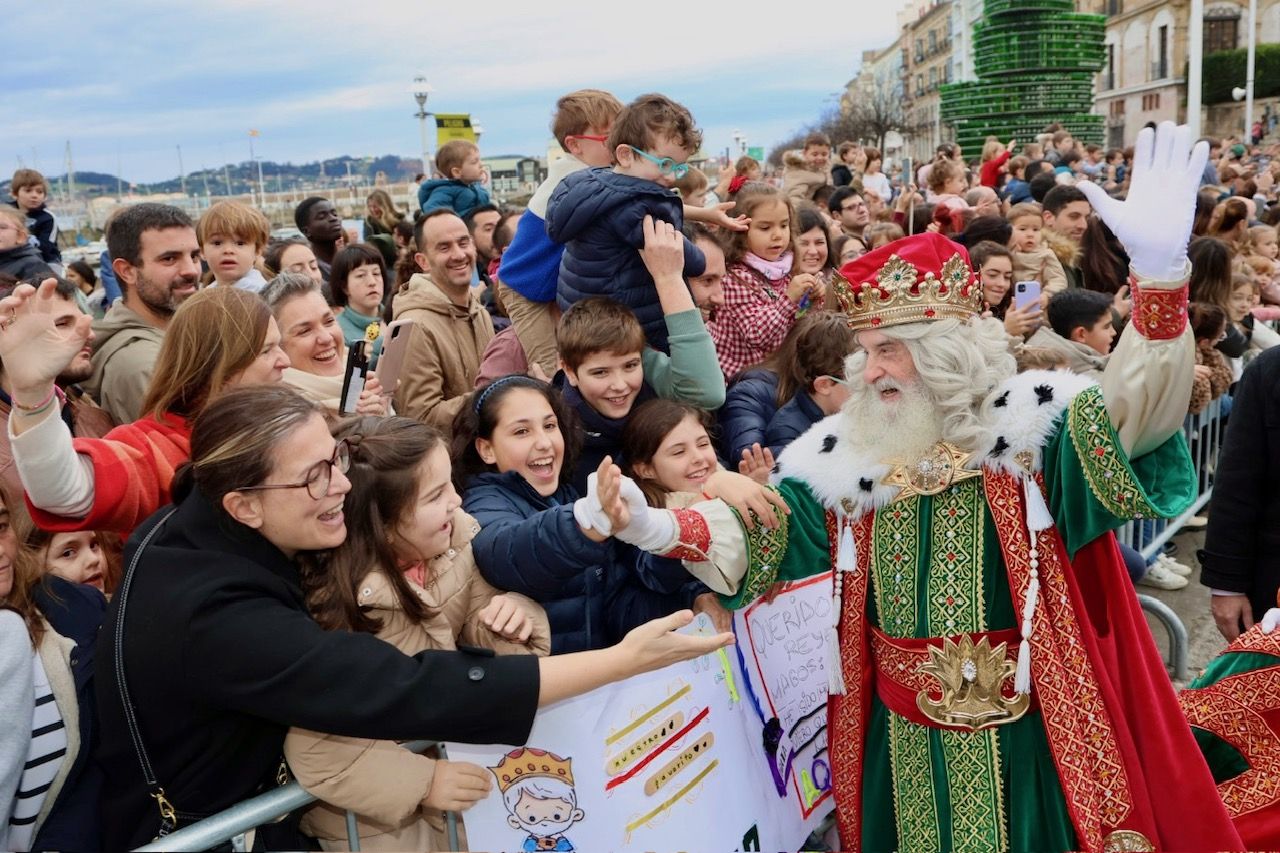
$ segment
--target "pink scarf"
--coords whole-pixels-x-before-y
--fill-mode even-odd
[[[793,266],[793,255],[792,251],[786,251],[776,261],[770,261],[750,252],[745,253],[742,260],[745,264],[763,275],[771,282],[777,282],[790,274]]]

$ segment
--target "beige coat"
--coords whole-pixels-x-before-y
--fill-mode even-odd
[[[131,423],[139,418],[164,336],[164,331],[151,325],[145,318],[130,309],[121,300],[114,303],[103,318],[92,323],[95,336],[91,361],[93,373],[83,384],[86,391],[106,409],[117,424]]]
[[[1013,271],[1014,281],[1022,281],[1031,280],[1040,282],[1043,293],[1053,294],[1067,289],[1068,281],[1062,264],[1057,255],[1045,244],[1031,252],[1013,251]]]
[[[443,815],[421,805],[431,786],[437,760],[409,752],[395,742],[343,737],[294,728],[286,736],[284,756],[300,785],[323,801],[303,816],[302,830],[320,839],[327,849],[346,849],[345,809],[360,815],[358,826],[363,850],[445,850]],[[424,622],[414,622],[401,610],[389,581],[377,570],[366,575],[358,592],[358,603],[383,624],[376,635],[410,656],[425,650],[453,650],[459,644],[492,649],[501,654],[520,653],[549,654],[550,648],[549,622],[539,604],[511,592],[533,615],[535,627],[527,646],[499,638],[479,621],[478,614],[499,591],[482,579],[474,562],[470,544],[480,526],[460,509],[454,515],[451,548],[428,565],[428,577],[434,578],[425,590],[410,583],[434,615]]]
[[[783,187],[784,194],[794,203],[812,203],[814,192],[820,187],[830,183],[829,174],[811,170],[800,154],[789,152],[784,158]]]
[[[469,294],[467,306],[454,305],[426,274],[415,275],[399,289],[393,300],[393,319],[413,320],[399,386],[394,397],[398,413],[448,431],[467,394],[472,391],[485,348],[494,335],[493,323],[474,293]]]

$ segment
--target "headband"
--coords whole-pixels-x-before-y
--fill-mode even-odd
[[[736,175],[731,180],[728,187],[728,194],[736,194],[747,181],[747,177],[744,175]]]
[[[474,413],[478,416],[485,401],[491,392],[503,386],[511,384],[518,380],[528,378],[521,374],[513,374],[501,377],[491,382],[477,394],[473,406]]]

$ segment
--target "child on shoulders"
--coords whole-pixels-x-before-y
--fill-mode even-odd
[[[453,140],[441,146],[436,155],[437,168],[444,178],[424,181],[419,188],[418,195],[421,211],[425,214],[437,209],[446,208],[451,209],[461,218],[465,218],[473,209],[490,203],[490,195],[483,185],[485,177],[478,147],[474,143],[464,140]]]
[[[1013,230],[1009,248],[1013,251],[1014,281],[1034,280],[1041,283],[1043,294],[1054,294],[1067,289],[1068,282],[1062,263],[1055,252],[1046,244],[1043,233],[1043,217],[1041,205],[1031,202],[1013,205],[1006,217]]]
[[[652,347],[667,351],[667,335],[653,281],[637,251],[644,245],[644,217],[668,223],[679,232],[685,220],[682,199],[672,190],[676,181],[685,176],[689,168],[685,160],[699,149],[702,137],[687,109],[658,93],[641,96],[621,111],[606,144],[617,164],[611,169],[584,170],[568,176],[552,194],[547,207],[547,234],[555,241],[565,243],[557,287],[557,300],[562,310],[589,296],[609,296],[634,310]],[[684,276],[701,276],[706,261],[700,250],[684,239]]]
[[[62,275],[62,259],[58,243],[58,230],[55,218],[47,209],[48,182],[41,172],[33,169],[21,168],[16,170],[11,180],[9,192],[15,197],[12,204],[26,219],[26,228],[43,261],[51,266],[58,275]]]
[[[203,257],[208,264],[215,284],[238,287],[253,293],[260,293],[266,284],[266,279],[257,267],[262,261],[262,255],[270,238],[270,224],[265,216],[255,208],[239,202],[229,200],[215,203],[199,219],[196,230]]]

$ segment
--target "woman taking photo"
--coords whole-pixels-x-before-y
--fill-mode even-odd
[[[279,382],[290,361],[281,348],[277,324],[258,296],[235,288],[210,288],[189,297],[175,314],[166,332],[139,420],[116,428],[100,439],[73,438],[62,418],[53,382],[90,340],[90,318],[84,315],[70,328],[56,327],[56,280],[48,279],[37,290],[25,284],[0,301],[0,354],[12,391],[13,407],[9,422],[12,452],[37,524],[46,531],[111,530],[127,536],[137,525],[170,500],[170,484],[176,468],[188,458],[191,423],[214,397],[235,386]]]
[[[342,330],[323,294],[320,286],[308,276],[297,273],[282,273],[271,280],[260,294],[274,316],[282,336],[282,346],[292,365],[283,374],[283,382],[308,399],[320,403],[331,416],[338,414],[343,385],[347,353]],[[355,415],[386,415],[388,407],[376,374],[370,372],[356,404]]]
[[[369,633],[325,630],[307,613],[297,558],[322,554],[343,544],[350,447],[332,438],[320,407],[286,388],[262,386],[222,395],[197,418],[191,438],[191,460],[174,483],[175,506],[144,525],[126,553],[127,577],[109,608],[103,631],[109,642],[97,664],[103,748],[98,754],[107,776],[104,816],[106,849],[126,849],[148,841],[161,831],[214,813],[276,784],[286,729],[295,726],[332,734],[385,740],[442,739],[484,743],[524,743],[537,708],[618,680],[707,653],[733,641],[728,635],[705,638],[670,633],[693,618],[687,611],[640,626],[615,647],[562,657],[492,656],[460,651],[425,651],[411,658]],[[615,526],[629,523],[616,468],[599,485],[599,506]]]

